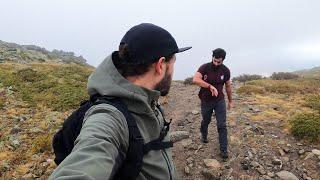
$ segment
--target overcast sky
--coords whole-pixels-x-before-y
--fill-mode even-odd
[[[184,79],[194,74],[200,65],[211,60],[211,51],[217,47],[224,48],[227,52],[225,63],[231,70],[232,76],[236,76],[240,74],[254,74],[269,75],[273,72],[299,70],[320,65],[320,0],[314,0],[238,0],[208,1],[200,0],[163,0],[159,1],[143,0],[129,0],[125,1],[117,0],[110,1],[104,0],[19,0],[0,0],[0,40],[22,44],[32,44],[44,47],[49,50],[58,49],[74,52],[78,55],[82,55],[91,65],[96,66],[108,55],[117,48],[122,37],[130,27],[145,22],[153,23],[167,29],[175,38],[179,46],[194,46],[191,50],[177,55],[174,79]]]

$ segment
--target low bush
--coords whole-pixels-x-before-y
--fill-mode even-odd
[[[307,96],[305,100],[306,100],[305,106],[306,104],[306,106],[311,108],[315,110],[320,112],[320,94],[313,94],[308,96]]]
[[[312,142],[315,142],[320,141],[320,114],[318,113],[302,113],[293,117],[290,121],[291,128],[291,132],[293,135],[294,136],[299,139],[306,139]]]
[[[253,85],[244,85],[237,89],[237,93],[242,94],[263,94],[265,93],[265,89],[262,87],[257,86]]]
[[[275,72],[271,75],[271,79],[276,80],[282,80],[295,79],[299,77],[297,74],[295,74],[287,72]]]

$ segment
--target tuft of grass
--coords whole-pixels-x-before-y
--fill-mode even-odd
[[[306,100],[305,106],[306,104],[306,106],[311,108],[315,110],[320,112],[320,94],[313,94],[308,96],[307,96],[305,100]]]
[[[31,152],[34,154],[38,153],[42,153],[46,151],[50,151],[51,149],[51,145],[52,139],[51,135],[43,135],[39,136],[34,140],[31,148]]]
[[[291,126],[291,132],[293,135],[294,136],[299,139],[306,139],[312,142],[319,142],[320,140],[320,114],[318,113],[300,113],[295,116],[289,121]]]
[[[237,89],[237,93],[242,94],[263,94],[265,93],[265,89],[262,87],[261,87],[254,85],[244,85]]]

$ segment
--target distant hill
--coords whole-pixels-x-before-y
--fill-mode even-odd
[[[72,52],[67,52],[60,50],[58,50],[54,49],[53,51],[49,51],[44,48],[38,46],[32,45],[20,45],[15,43],[11,43],[5,42],[0,40],[0,62],[8,61],[21,63],[36,62],[47,62],[68,63],[74,63],[84,65],[88,65],[86,59],[85,59],[81,56],[77,56]]]
[[[298,71],[292,72],[294,73],[300,75],[304,77],[314,78],[318,78],[316,79],[320,78],[320,66],[316,67],[310,69],[306,69]]]

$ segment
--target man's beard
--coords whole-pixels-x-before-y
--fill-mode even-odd
[[[155,90],[156,90],[160,91],[160,95],[162,96],[166,96],[169,92],[172,80],[172,75],[170,75],[166,73],[163,79],[155,86]]]
[[[218,65],[213,64],[213,71],[218,71],[222,66],[222,64]]]

